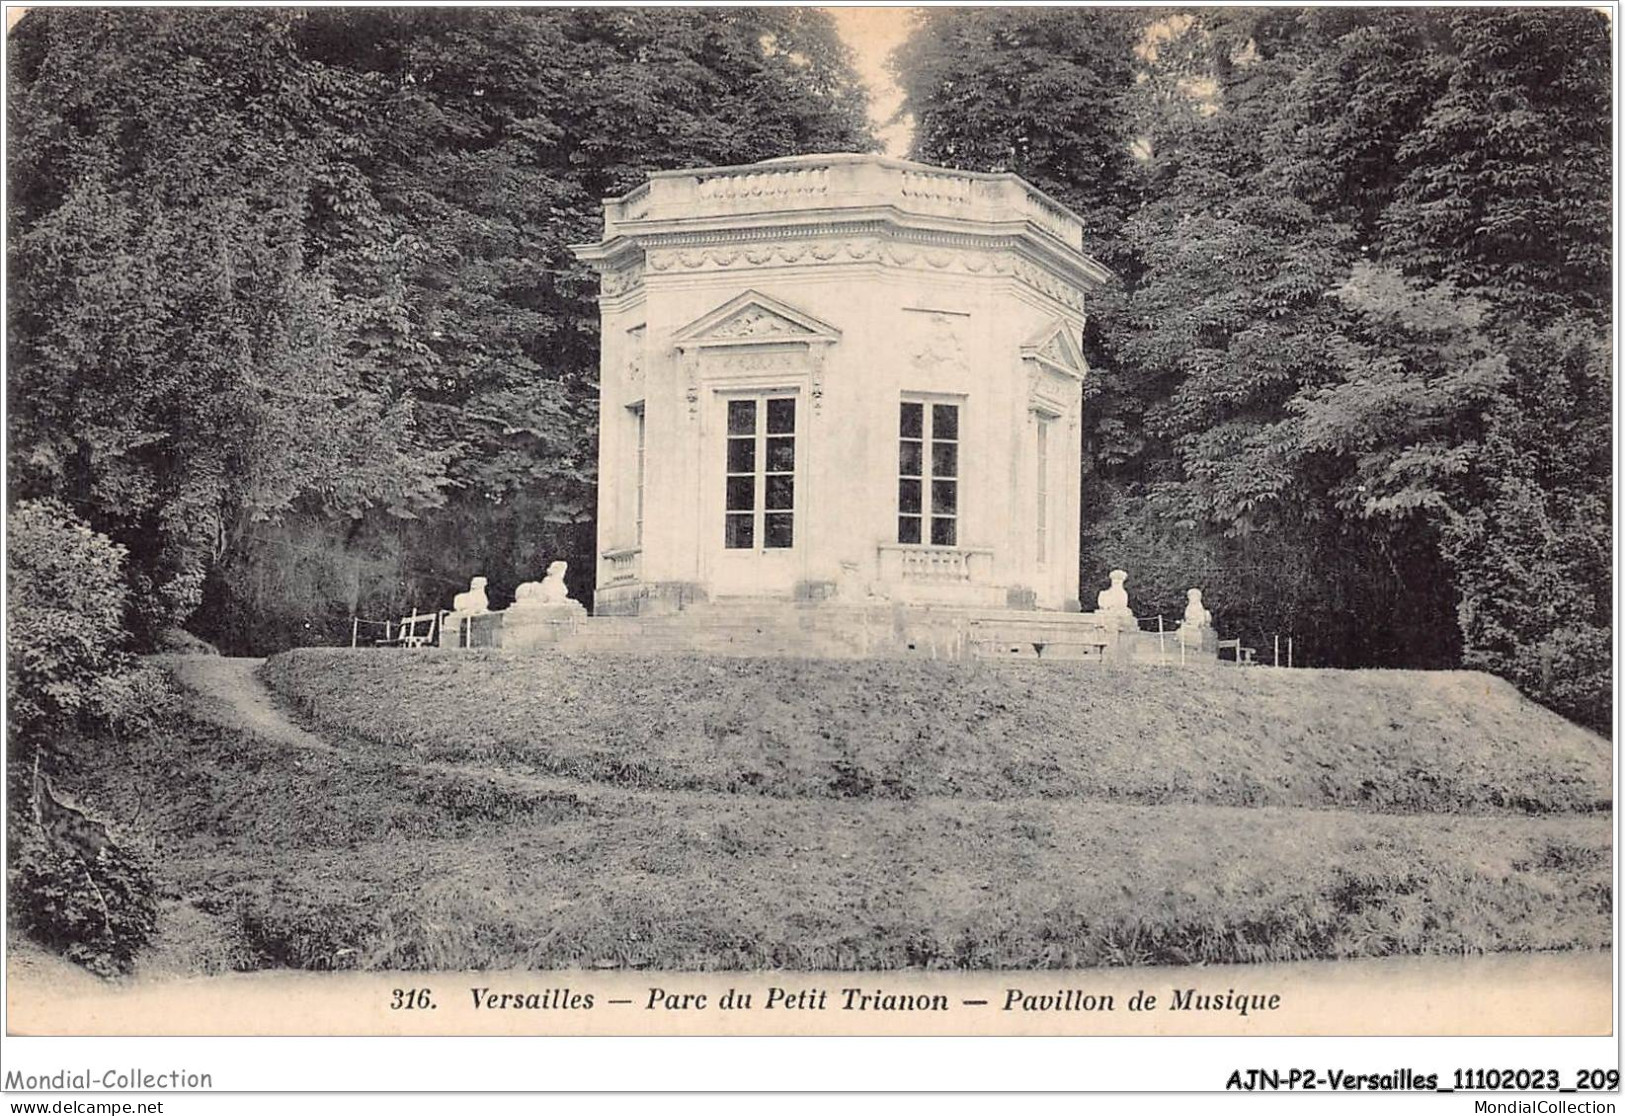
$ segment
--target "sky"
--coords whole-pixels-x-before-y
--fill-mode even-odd
[[[901,7],[846,7],[828,8],[844,41],[852,48],[858,73],[870,91],[870,114],[876,133],[883,142],[886,154],[906,158],[912,133],[912,119],[889,123],[901,104],[902,92],[891,79],[885,67],[887,55],[907,37],[910,17],[920,9]]]

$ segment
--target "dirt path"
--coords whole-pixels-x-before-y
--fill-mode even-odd
[[[278,708],[271,694],[255,673],[264,659],[195,655],[160,656],[160,661],[171,670],[178,681],[198,696],[195,713],[225,727],[251,732],[264,738],[296,748],[333,754],[337,751],[333,746],[295,724]]]
[[[715,797],[711,792],[655,791],[608,786],[569,778],[511,771],[503,768],[469,762],[453,763],[424,760],[407,750],[353,740],[338,748],[291,720],[255,672],[265,659],[191,655],[166,655],[156,657],[194,697],[193,715],[229,729],[250,732],[264,739],[300,750],[344,757],[348,762],[381,761],[406,765],[424,773],[443,773],[457,778],[480,777],[527,790],[592,797],[676,797],[698,800]]]

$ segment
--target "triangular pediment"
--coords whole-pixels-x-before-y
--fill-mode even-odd
[[[840,330],[781,301],[754,291],[747,291],[678,330],[672,339],[678,348],[704,346],[790,342],[795,343],[828,343],[839,339]]]
[[[1045,365],[1072,377],[1082,379],[1088,371],[1088,366],[1079,346],[1065,322],[1057,319],[1031,338],[1022,348],[1023,356],[1040,362]]]

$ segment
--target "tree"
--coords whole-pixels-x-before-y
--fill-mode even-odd
[[[183,618],[233,651],[346,638],[356,608],[382,615],[443,600],[474,571],[490,575],[498,598],[552,557],[570,556],[578,591],[591,572],[597,314],[594,278],[567,246],[596,236],[602,195],[628,190],[652,169],[870,146],[860,89],[828,15],[809,9],[392,11],[388,10],[31,12],[13,35],[13,479],[21,493],[61,495],[130,549],[130,578],[150,629]]]
[[[1558,710],[1601,730],[1609,725],[1610,561],[1609,505],[1611,368],[1608,358],[1609,38],[1604,20],[1583,10],[1464,11],[1336,14],[1314,21],[1319,44],[1294,103],[1312,106],[1301,125],[1305,187],[1316,199],[1358,197],[1371,257],[1470,306],[1477,359],[1464,366],[1459,342],[1444,350],[1389,312],[1378,315],[1402,328],[1366,331],[1344,387],[1358,387],[1376,367],[1409,403],[1409,423],[1387,423],[1388,476],[1438,529],[1439,551],[1456,587],[1464,663],[1498,672]],[[1380,412],[1380,396],[1372,407],[1351,406],[1350,416]]]
[[[408,515],[439,500],[440,458],[414,441],[411,401],[346,358],[365,317],[360,301],[310,258],[305,214],[334,155],[308,125],[308,100],[318,81],[293,53],[289,12],[62,11],[31,13],[13,36],[14,185],[22,201],[11,213],[13,492],[65,498],[129,550],[139,618],[148,630],[184,619],[198,607],[207,574],[243,548],[251,526],[303,506],[333,517],[354,517],[373,507]]]
[[[477,571],[490,577],[495,602],[554,558],[568,557],[577,594],[591,591],[596,423],[597,279],[569,250],[600,233],[601,198],[636,187],[652,169],[752,161],[784,154],[872,147],[851,62],[825,14],[805,9],[743,9],[720,12],[625,10],[351,12],[307,24],[307,49],[326,65],[351,69],[382,93],[383,108],[363,130],[372,195],[397,235],[401,310],[390,317],[422,422],[440,444],[454,446],[447,506],[405,531],[383,522],[368,536],[368,552],[397,545],[404,551],[393,585],[397,607],[442,600]]]
[[[1116,264],[1116,229],[1132,196],[1129,121],[1124,105],[1133,81],[1131,50],[1148,18],[1144,12],[1113,10],[934,8],[923,11],[910,37],[898,50],[891,64],[905,95],[902,111],[915,117],[912,156],[922,161],[969,170],[1015,172],[1085,216],[1092,252]]]
[[[1294,635],[1300,660],[1323,665],[1443,665],[1456,654],[1450,596],[1406,573],[1432,572],[1426,528],[1352,516],[1332,498],[1335,470],[1305,454],[1292,403],[1340,375],[1338,343],[1348,325],[1348,311],[1329,296],[1360,256],[1359,231],[1342,215],[1321,212],[1291,188],[1301,162],[1287,91],[1299,77],[1302,59],[1281,47],[1292,39],[1277,13],[1219,13],[1152,26],[1138,49],[1141,76],[1130,99],[1143,200],[1122,227],[1130,265],[1121,289],[1103,310],[1098,357],[1110,392],[1093,420],[1096,482],[1108,491],[1085,540],[1093,577],[1135,537],[1154,548],[1164,567],[1183,567],[1186,585],[1201,584],[1226,626],[1249,643]],[[1159,587],[1159,608],[1178,603],[1171,585]]]
[[[1494,670],[1586,724],[1606,725],[1609,584],[1607,347],[1608,39],[1605,20],[1582,10],[1228,9],[1152,16],[1114,47],[1129,79],[1084,108],[1065,100],[1044,126],[1078,131],[1085,121],[1137,159],[1116,198],[1090,195],[1110,154],[1081,154],[1086,136],[1045,140],[1041,149],[1070,153],[1041,165],[1045,187],[1076,206],[1125,207],[1109,249],[1121,283],[1096,302],[1087,411],[1085,582],[1117,564],[1144,569],[1151,608],[1174,606],[1180,570],[1204,579],[1219,617],[1253,639],[1289,624],[1338,665],[1472,665]],[[1030,158],[1001,127],[1042,113],[1022,79],[1043,66],[1021,50],[1039,36],[1088,35],[1091,15],[1013,10],[984,21],[936,13],[898,56],[922,127],[919,154],[969,152],[984,160]]]

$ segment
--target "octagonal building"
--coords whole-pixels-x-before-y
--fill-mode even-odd
[[[604,203],[604,237],[574,250],[600,272],[602,343],[596,615],[657,615],[733,598],[1054,610],[1077,610],[1082,383],[1087,370],[1079,349],[1088,295],[1109,279],[1109,271],[1085,253],[1083,220],[1015,175],[952,171],[874,155],[797,156],[744,166],[657,172],[641,187]]]

